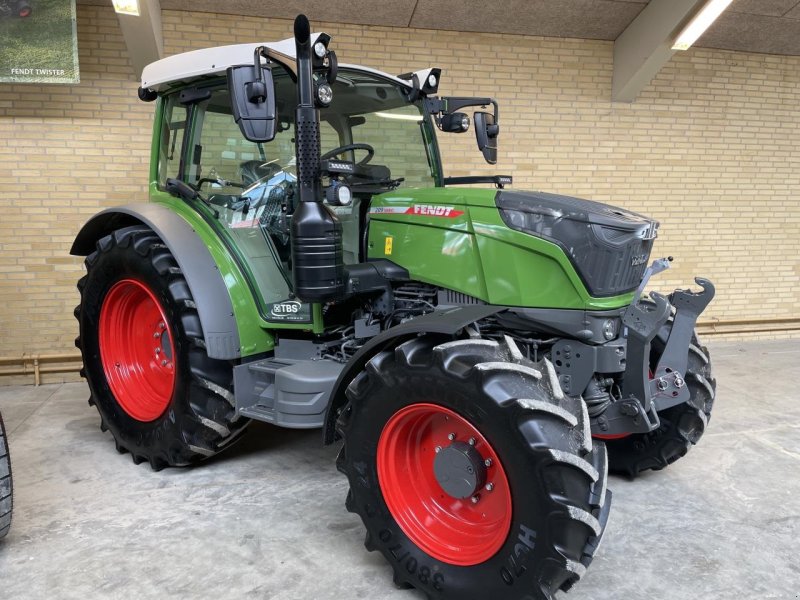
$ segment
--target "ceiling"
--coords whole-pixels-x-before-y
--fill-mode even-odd
[[[161,0],[161,9],[210,12],[291,19],[303,11],[312,20],[372,25],[465,31],[524,34],[528,35],[615,40],[645,7],[650,0],[498,0],[492,3],[479,0],[224,0]],[[736,0],[698,41],[696,46],[758,53],[800,55],[800,0]],[[79,4],[109,4],[108,0],[79,0]]]

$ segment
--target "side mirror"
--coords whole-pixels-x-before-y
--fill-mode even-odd
[[[259,65],[258,69],[253,65],[234,66],[227,69],[228,87],[234,120],[239,126],[243,136],[251,142],[270,142],[275,136],[277,120],[273,79],[271,69]]]
[[[473,116],[475,127],[476,140],[479,150],[482,151],[484,158],[488,164],[496,164],[497,160],[497,138],[499,134],[499,125],[496,124],[494,114],[486,112],[475,112]]]
[[[469,128],[470,122],[468,115],[462,112],[446,113],[442,117],[440,123],[441,130],[445,132],[458,133],[466,132]]]

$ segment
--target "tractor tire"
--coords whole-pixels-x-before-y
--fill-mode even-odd
[[[12,516],[13,502],[13,491],[11,465],[7,436],[2,416],[0,414],[0,539],[5,538],[10,529]]]
[[[620,439],[606,440],[608,450],[610,471],[633,479],[646,470],[661,470],[686,455],[692,446],[698,443],[709,423],[716,393],[716,381],[713,377],[709,351],[701,344],[694,333],[688,352],[687,371],[684,378],[690,393],[690,402],[677,405],[658,413],[661,423],[659,428],[649,433],[631,435]],[[655,369],[670,333],[672,325],[672,317],[653,341],[650,361],[651,369]]]
[[[347,388],[348,401],[336,424],[344,443],[336,465],[350,480],[346,508],[358,514],[366,527],[366,549],[380,551],[394,568],[394,582],[400,587],[416,587],[433,600],[502,598],[506,600],[550,600],[559,589],[567,590],[585,573],[603,534],[610,504],[610,492],[606,494],[607,460],[603,443],[592,444],[587,413],[583,401],[563,395],[552,366],[548,362],[533,363],[522,358],[516,346],[489,340],[460,340],[438,343],[430,336],[419,337],[377,354]]]
[[[82,301],[75,310],[81,332],[75,343],[83,355],[84,371],[91,393],[89,404],[96,406],[101,418],[101,430],[111,430],[118,452],[130,452],[135,463],[148,462],[155,471],[170,466],[186,466],[215,455],[225,448],[243,432],[249,420],[236,418],[232,390],[232,362],[210,359],[206,352],[202,328],[191,290],[170,250],[150,228],[138,225],[117,230],[99,240],[96,250],[85,259],[87,274],[77,283]]]

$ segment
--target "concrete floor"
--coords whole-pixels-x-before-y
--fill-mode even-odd
[[[100,433],[98,414],[86,404],[87,390],[84,384],[0,388],[0,406],[9,431],[16,493],[14,519],[9,537],[0,544],[0,597],[9,599],[102,598],[215,598],[419,600],[418,592],[396,590],[381,555],[364,552],[362,524],[343,509],[346,480],[334,470],[335,448],[321,448],[319,432],[288,431],[257,424],[231,453],[198,468],[154,473],[145,465],[134,466],[129,456],[115,453],[110,435]],[[601,552],[583,580],[566,600],[800,598],[800,572],[796,550],[800,532],[800,410],[797,382],[800,377],[800,340],[741,344],[714,342],[711,346],[718,384],[718,401],[710,427],[701,444],[670,469],[631,481],[612,477],[614,503],[609,528]]]

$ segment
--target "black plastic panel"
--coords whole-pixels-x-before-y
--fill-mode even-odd
[[[631,211],[583,199],[540,192],[499,191],[495,199],[503,220],[510,228],[554,242],[564,250],[584,283],[590,295],[597,297],[615,296],[635,290],[639,284],[646,268],[659,223]]]

